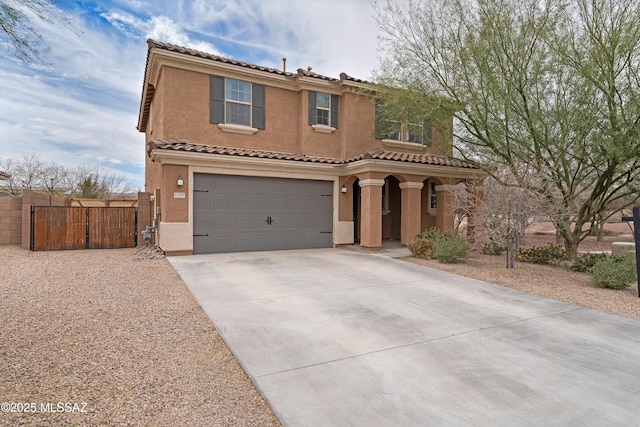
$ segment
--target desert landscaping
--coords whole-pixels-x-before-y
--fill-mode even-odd
[[[621,316],[640,320],[640,301],[638,297],[637,282],[624,290],[616,290],[593,287],[589,274],[573,272],[564,266],[542,265],[518,262],[515,269],[506,269],[506,256],[485,255],[476,250],[471,252],[470,256],[466,263],[456,264],[443,264],[438,261],[412,258],[405,258],[406,261],[443,270],[464,276],[505,286],[525,292],[559,300]],[[610,252],[612,242],[633,242],[632,230],[626,222],[607,223],[605,228],[606,232],[601,242],[598,242],[595,236],[589,236],[579,246],[579,253],[594,252]],[[546,223],[532,224],[520,246],[535,246],[540,247],[550,244],[556,244],[555,235],[552,224]]]
[[[14,246],[0,246],[0,353],[0,401],[36,405],[34,412],[0,412],[0,426],[86,425],[155,426],[185,425],[194,426],[275,426],[280,424],[220,337],[213,325],[165,258],[141,249],[122,249],[33,252]],[[69,412],[43,412],[41,406],[49,404],[57,411],[58,404],[68,405]]]
[[[37,411],[30,413],[5,412],[0,417],[0,425],[113,425],[272,426],[281,425],[227,347],[206,315],[161,252],[149,248],[34,252],[14,246],[2,246],[0,250],[0,321],[4,326],[0,331],[0,368],[4,380],[0,385],[0,401],[36,404]],[[640,320],[640,300],[637,296],[637,284],[623,291],[592,287],[588,274],[571,272],[566,267],[518,263],[516,269],[506,269],[505,257],[485,255],[475,250],[464,264],[443,264],[438,261],[404,258],[410,262],[622,316]],[[629,241],[633,238],[627,224],[616,224],[600,243],[590,236],[581,246],[580,250],[607,251],[613,241]],[[535,229],[521,244],[541,246],[555,241],[555,236],[546,229]],[[70,404],[71,412],[41,412],[41,404],[56,408],[59,403]]]

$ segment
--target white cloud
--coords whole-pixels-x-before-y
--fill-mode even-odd
[[[376,64],[377,30],[373,17],[373,10],[367,0],[340,0],[306,1],[272,0],[267,2],[252,0],[224,0],[218,1],[196,0],[191,3],[192,27],[203,34],[212,34],[248,47],[252,47],[266,51],[273,64],[261,64],[279,66],[282,57],[286,56],[294,69],[312,66],[314,71],[336,77],[343,71],[355,77],[369,78]]]

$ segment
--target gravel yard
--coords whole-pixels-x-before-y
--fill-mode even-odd
[[[518,262],[515,269],[506,269],[506,255],[499,256],[483,255],[476,251],[471,253],[469,260],[463,264],[444,264],[434,260],[424,260],[413,258],[405,258],[406,261],[497,284],[525,292],[559,300],[634,319],[640,320],[640,301],[636,284],[625,290],[615,290],[593,287],[589,274],[573,272],[561,266],[540,265]],[[597,242],[595,237],[589,237],[579,245],[579,252],[597,251],[610,251],[612,241],[633,241],[633,237],[629,232],[629,228],[624,222],[609,225],[617,234],[605,237],[602,242]],[[546,234],[530,234],[524,240],[521,246],[543,246],[555,242],[555,236],[550,232]],[[543,223],[537,231],[546,231]],[[551,227],[547,223],[546,232]]]
[[[219,336],[212,324],[165,258],[148,259],[152,253],[131,249],[47,252],[32,252],[13,246],[2,246],[0,252],[0,403],[15,402],[8,409],[24,412],[7,412],[5,403],[0,414],[0,426],[49,426],[137,425],[152,426],[276,426],[280,424]]]
[[[46,252],[32,252],[13,246],[0,246],[0,404],[15,403],[0,412],[0,426],[33,425],[91,426],[98,425],[276,426],[280,424],[220,337],[212,324],[169,263],[162,257],[154,258],[155,252],[132,249]],[[467,264],[442,264],[434,260],[404,259],[411,262],[627,317],[640,320],[640,304],[636,284],[624,292],[591,287],[589,276],[562,268],[521,263],[513,270],[505,269],[505,256],[488,256],[474,252]],[[608,237],[604,243],[585,242],[580,249],[606,250],[611,241],[630,240],[630,235]],[[525,244],[542,245],[553,240],[552,236],[534,235]]]

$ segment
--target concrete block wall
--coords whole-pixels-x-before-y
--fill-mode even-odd
[[[22,197],[4,197],[0,198],[0,245],[21,245],[22,225]]]
[[[139,192],[138,195],[138,246],[144,246],[146,243],[143,236],[143,232],[147,226],[150,227],[152,226],[153,216],[153,204],[151,200],[151,193]],[[153,233],[152,238],[150,243],[155,244],[155,233]]]

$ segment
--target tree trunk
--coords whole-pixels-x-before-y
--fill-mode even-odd
[[[597,242],[601,242],[603,241],[604,231],[604,226],[605,224],[603,220],[602,222],[602,214],[598,214],[599,222],[598,224],[596,238]]]
[[[574,238],[570,237],[571,238],[565,238],[564,243],[565,250],[566,252],[567,260],[572,261],[576,259],[577,257],[578,242]]]
[[[562,244],[564,240],[561,232],[559,231],[561,230],[556,230],[556,243],[557,245]]]
[[[517,234],[513,228],[508,232],[507,243],[507,252],[506,250],[507,258],[507,268],[509,269],[516,268],[516,260],[518,243],[517,240]]]

